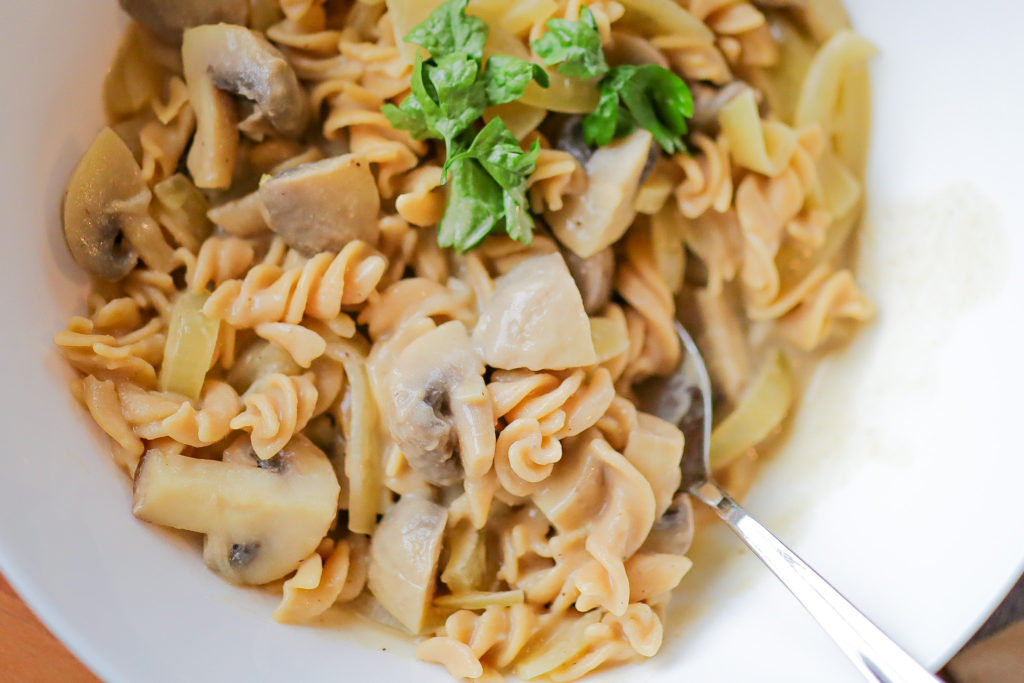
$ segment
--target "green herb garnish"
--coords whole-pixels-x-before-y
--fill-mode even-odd
[[[500,211],[503,217],[506,231],[512,239],[527,243],[531,242],[533,222],[526,199],[527,179],[534,172],[540,149],[537,141],[528,152],[524,152],[515,137],[508,129],[500,118],[494,118],[479,133],[468,148],[449,159],[449,164],[460,164],[471,160],[477,163],[500,189]],[[448,229],[455,231],[466,231],[453,219]],[[446,227],[442,220],[442,229]],[[492,199],[492,206],[497,203]]]
[[[600,100],[596,109],[584,119],[584,136],[589,145],[605,146],[615,138],[629,133],[638,126],[647,129],[666,152],[672,154],[686,149],[683,137],[688,131],[686,120],[693,115],[693,97],[685,81],[669,70],[657,65],[625,65],[612,68],[599,83]]]
[[[465,251],[502,226],[513,239],[530,243],[533,225],[525,199],[526,180],[536,167],[538,147],[524,153],[515,138],[498,118],[477,132],[476,123],[486,108],[519,99],[532,79],[547,88],[548,74],[539,66],[511,56],[492,56],[483,69],[483,48],[490,29],[481,19],[464,14],[469,0],[447,0],[407,34],[405,41],[422,46],[431,54],[428,59],[417,58],[411,79],[411,94],[397,107],[386,103],[382,111],[395,128],[405,130],[418,139],[432,138],[444,140],[448,159],[445,165],[445,181],[450,183],[448,204],[439,229],[439,244]]]
[[[557,71],[572,78],[585,79],[603,75],[609,70],[604,57],[601,38],[593,13],[585,6],[581,9],[579,21],[552,18],[546,22],[547,32],[540,38],[532,42],[531,47],[547,66],[557,65]]]
[[[383,112],[394,127],[409,132],[414,138],[444,140],[447,156],[442,178],[449,188],[448,204],[438,229],[438,244],[464,251],[473,247],[492,232],[503,230],[512,238],[528,244],[532,239],[533,222],[526,196],[527,180],[536,168],[539,144],[524,152],[516,138],[498,117],[481,127],[479,122],[486,108],[518,100],[532,80],[548,88],[548,74],[541,66],[515,57],[494,54],[484,65],[483,52],[490,29],[484,20],[466,14],[467,0],[447,0],[405,36],[405,41],[425,48],[430,57],[417,56],[411,78],[411,94],[398,106],[384,104]],[[598,85],[600,96],[598,107],[583,120],[586,143],[601,147],[641,126],[649,131],[668,154],[685,150],[686,120],[693,115],[693,98],[685,82],[669,70],[656,65],[607,67],[595,18],[587,7],[582,7],[579,21],[549,19],[546,33],[531,46],[546,64],[571,78],[594,78],[603,75]]]

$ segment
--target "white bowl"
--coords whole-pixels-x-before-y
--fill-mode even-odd
[[[1024,12],[1001,0],[910,2],[849,0],[856,26],[884,52],[874,63],[875,121],[861,276],[880,309],[879,319],[844,353],[828,362],[805,397],[791,440],[763,472],[747,505],[879,624],[928,666],[937,668],[964,642],[1024,567],[1024,509],[1018,498],[1024,471],[1020,442],[1024,317],[1024,193],[1020,188],[1024,91],[1019,85]],[[196,549],[131,517],[129,484],[104,454],[105,444],[65,389],[70,374],[53,349],[51,338],[84,303],[84,282],[62,244],[58,206],[69,172],[101,124],[99,86],[123,23],[114,0],[5,0],[0,32],[3,172],[0,197],[8,242],[0,252],[5,353],[0,354],[0,419],[6,454],[0,481],[0,568],[52,630],[101,677],[112,681],[357,679],[444,681],[442,669],[413,662],[408,644],[353,623],[340,629],[284,627],[271,621],[272,597],[226,585],[205,568]],[[856,681],[853,670],[782,587],[735,541],[725,537],[685,583],[662,654],[629,674],[645,680]]]

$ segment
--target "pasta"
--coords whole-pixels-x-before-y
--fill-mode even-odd
[[[673,424],[641,409],[649,381],[673,373],[682,358],[677,323],[696,336],[712,375],[715,417],[710,459],[719,479],[740,496],[756,477],[757,460],[796,406],[800,385],[790,368],[820,356],[874,315],[848,256],[863,202],[871,45],[851,30],[838,2],[729,0],[442,0],[209,2],[164,14],[165,0],[139,0],[102,90],[109,122],[75,168],[64,202],[64,233],[72,255],[94,278],[84,314],[72,317],[53,341],[76,374],[71,391],[108,440],[113,460],[133,478],[133,512],[142,519],[203,534],[205,563],[229,582],[270,586],[282,596],[274,619],[307,624],[340,604],[371,613],[419,638],[415,655],[467,680],[574,680],[596,669],[655,656],[663,644],[665,606],[688,572],[694,518],[679,470],[691,423]]]

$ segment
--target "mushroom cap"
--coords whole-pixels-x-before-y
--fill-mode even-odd
[[[653,137],[645,129],[639,129],[632,134],[594,152],[586,163],[588,186],[585,192],[567,197],[561,210],[545,212],[546,221],[560,242],[581,257],[585,258],[593,255],[617,241],[624,234],[637,215],[633,203],[645,170],[649,164]]]
[[[453,403],[457,394],[479,394],[483,392],[483,363],[472,347],[467,331],[461,322],[451,321],[422,334],[405,347],[391,366],[386,379],[387,396],[390,400],[385,411],[390,432],[411,466],[429,482],[439,485],[448,485],[461,480],[463,473],[455,448],[460,444]]]
[[[225,451],[223,462],[151,451],[143,455],[135,475],[133,513],[145,521],[206,534],[204,558],[208,566],[229,581],[244,584],[263,584],[283,577],[314,551],[336,518],[340,488],[333,468],[325,454],[303,436],[297,434],[278,454],[262,462],[252,452],[247,436],[242,436]]]
[[[63,211],[63,226],[66,243],[75,261],[90,272],[103,279],[116,281],[127,275],[136,265],[138,256],[124,234],[126,221],[132,220],[140,205],[147,205],[150,194],[139,166],[127,145],[109,126],[101,131],[73,171],[64,200]]]
[[[244,25],[249,15],[249,0],[119,0],[122,9],[133,18],[162,40],[171,43],[176,43],[181,40],[183,31],[190,27],[221,22]]]
[[[421,629],[435,590],[439,560],[448,513],[447,508],[415,495],[406,494],[385,513],[374,532],[370,546],[370,564],[368,572],[368,586],[378,602],[408,630],[417,634]]]
[[[310,113],[306,95],[294,71],[282,53],[262,37],[245,27],[221,23],[192,27],[184,31],[182,43],[183,67],[191,104],[196,114],[197,128],[188,159],[188,167],[197,186],[205,188],[224,188],[230,184],[238,146],[237,112],[229,94],[235,94],[252,100],[277,131],[286,136],[297,137],[305,131]]]
[[[288,245],[308,256],[324,251],[337,252],[354,239],[375,245],[379,236],[378,215],[380,208],[380,196],[368,163],[360,156],[348,154],[304,164],[263,181],[259,190],[263,216],[270,229],[282,236]]]
[[[503,369],[527,368],[532,370],[559,369],[592,365],[597,361],[590,324],[580,293],[561,255],[554,253],[531,258],[523,261],[496,281],[494,295],[483,308],[472,337],[475,346],[488,365]]]

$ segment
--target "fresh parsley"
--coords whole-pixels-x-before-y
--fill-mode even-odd
[[[424,47],[434,58],[456,53],[464,53],[478,60],[482,59],[483,51],[489,32],[489,27],[483,19],[465,14],[468,0],[448,0],[435,9],[425,20],[411,30],[405,37],[404,41]]]
[[[683,137],[688,131],[686,120],[693,116],[693,97],[685,81],[666,68],[653,64],[617,66],[609,70],[598,85],[600,98],[597,108],[584,119],[584,136],[589,145],[603,146],[638,127],[647,129],[666,152],[671,154],[687,149]]]
[[[486,108],[520,99],[527,85],[535,79],[543,88],[548,86],[547,72],[540,66],[511,56],[491,56],[483,67],[483,48],[490,30],[485,22],[465,13],[468,0],[447,0],[407,34],[405,40],[423,47],[430,53],[429,59],[417,58],[411,78],[411,93],[398,107],[386,103],[382,111],[394,127],[406,131],[418,139],[434,138],[444,140],[448,157],[444,176],[449,185],[448,205],[439,227],[439,244],[464,251],[473,247],[488,234],[502,226],[511,237],[528,244],[532,238],[532,222],[525,197],[527,179],[536,167],[537,146],[525,153],[500,119],[494,119],[477,133],[477,123]]]
[[[518,100],[532,80],[548,88],[548,73],[540,66],[513,56],[493,55],[484,63],[483,51],[490,31],[485,21],[466,14],[467,0],[447,0],[405,36],[405,41],[423,47],[430,55],[417,57],[411,77],[410,94],[398,107],[387,103],[382,110],[392,125],[418,139],[443,139],[447,155],[443,176],[449,188],[448,204],[438,229],[438,244],[465,252],[492,232],[503,230],[512,238],[528,244],[532,238],[533,223],[526,196],[528,178],[536,168],[539,144],[525,152],[499,117],[482,126],[478,123],[486,108]],[[598,107],[583,120],[584,136],[589,145],[603,146],[639,127],[647,129],[668,154],[686,150],[687,119],[693,116],[692,94],[684,81],[669,70],[656,65],[626,65],[609,68],[605,60],[598,26],[590,9],[582,7],[579,21],[549,19],[546,33],[531,46],[544,63],[571,78],[586,79],[600,77]]]
[[[593,13],[585,6],[581,9],[579,21],[552,18],[546,22],[547,32],[540,38],[531,43],[532,50],[549,66],[557,64],[557,70],[568,77],[580,79],[587,79],[605,74],[609,69],[604,57],[601,38]]]
[[[476,162],[500,189],[501,197],[500,204],[506,232],[515,240],[529,243],[532,237],[533,222],[526,197],[527,179],[535,170],[540,148],[536,140],[528,153],[522,150],[519,143],[500,118],[493,118],[478,134],[468,149],[450,158],[449,163],[458,164],[471,160]],[[467,228],[458,224],[462,216],[453,216],[449,229],[455,233],[467,232]],[[442,220],[442,229],[448,221]]]

